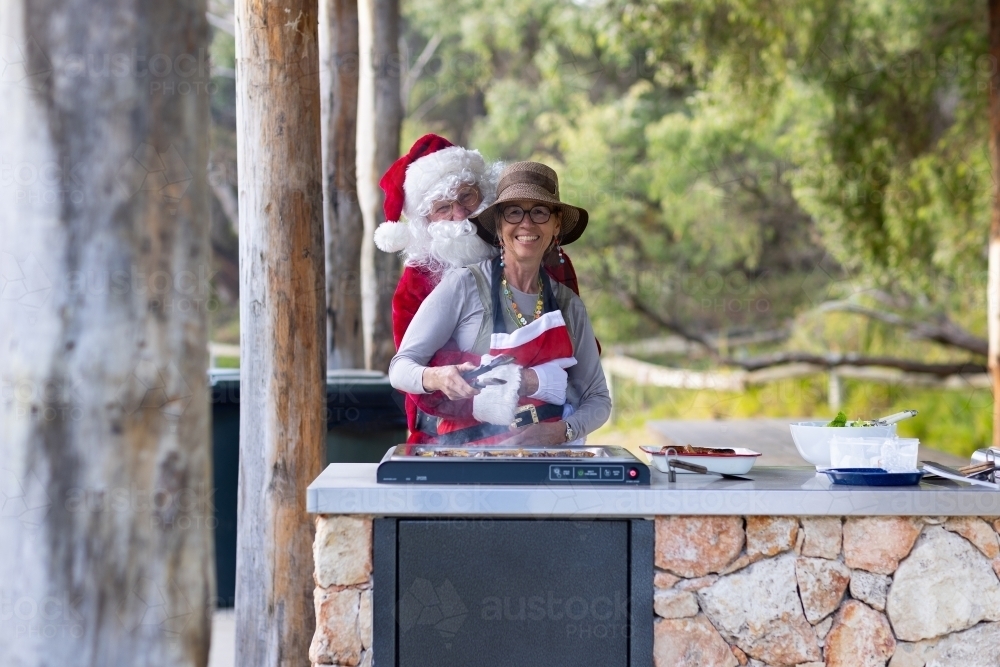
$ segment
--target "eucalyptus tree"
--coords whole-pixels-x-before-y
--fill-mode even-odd
[[[204,0],[120,3],[115,1],[7,0],[0,4],[0,260],[0,650],[0,665],[206,666],[214,598],[213,521],[206,314],[211,305],[207,164],[209,89],[208,31]]]

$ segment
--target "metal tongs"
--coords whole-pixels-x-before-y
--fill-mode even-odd
[[[918,411],[910,409],[912,410],[906,410],[887,416],[875,420],[877,425],[881,426],[885,426],[893,424],[903,420],[911,418],[917,415]]]
[[[853,422],[848,422],[847,426],[860,426],[864,427],[881,426],[888,426],[913,417],[919,413],[915,410],[905,410],[900,412],[873,420],[860,420]]]
[[[748,481],[752,481],[751,478],[730,474],[722,473],[711,471],[706,467],[701,465],[690,463],[674,458],[670,458],[668,453],[667,459],[668,469],[668,482],[676,482],[676,470],[680,469],[700,474],[705,474],[718,475],[725,479],[734,479]]]
[[[488,386],[501,385],[506,384],[506,380],[498,378],[488,378],[480,380],[476,378],[498,367],[512,363],[516,359],[511,355],[499,355],[486,364],[480,366],[475,369],[462,373],[461,377],[467,381],[473,388],[482,389]]]
[[[996,489],[1000,488],[1000,484],[996,474],[997,453],[995,449],[991,448],[986,451],[986,461],[978,464],[973,464],[956,469],[935,462],[921,461],[923,471],[943,478],[966,482],[970,484],[985,486]]]

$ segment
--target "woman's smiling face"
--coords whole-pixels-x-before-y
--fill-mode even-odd
[[[562,215],[549,204],[532,200],[515,200],[506,202],[500,206],[500,218],[498,222],[507,261],[530,262],[540,265],[542,258],[559,232]],[[544,222],[535,222],[535,220],[545,217],[546,213],[550,214]],[[520,222],[510,222],[508,218],[515,219],[522,214]]]

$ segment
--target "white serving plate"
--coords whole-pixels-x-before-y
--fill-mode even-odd
[[[670,456],[677,460],[706,467],[709,471],[717,473],[738,475],[747,473],[753,466],[761,453],[745,448],[725,448],[734,449],[735,453],[709,454],[691,454]],[[662,453],[662,447],[648,446],[641,446],[642,451],[650,455],[654,466],[662,472],[668,472],[667,454]],[[677,473],[688,473],[689,471],[677,469]]]

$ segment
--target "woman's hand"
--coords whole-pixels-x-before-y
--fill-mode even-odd
[[[561,420],[557,422],[544,422],[525,427],[517,428],[512,426],[511,430],[515,432],[513,436],[503,441],[503,445],[553,445],[565,443],[566,422]]]
[[[449,400],[456,400],[467,399],[479,394],[479,390],[472,387],[460,374],[478,368],[475,364],[467,362],[459,365],[454,365],[435,367],[425,367],[422,373],[422,384],[426,392],[442,391]]]

